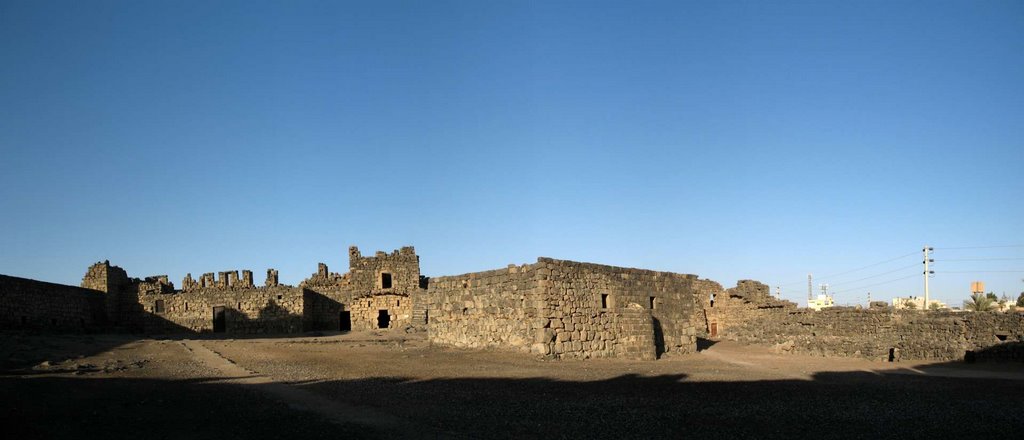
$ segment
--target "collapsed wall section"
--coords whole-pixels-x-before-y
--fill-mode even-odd
[[[98,330],[106,324],[106,294],[96,290],[45,282],[22,278],[0,275],[0,329],[20,329],[38,331],[69,332],[81,332]]]

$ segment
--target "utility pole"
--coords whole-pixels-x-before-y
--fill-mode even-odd
[[[935,272],[929,269],[929,264],[935,261],[929,258],[929,252],[935,250],[931,247],[925,245],[923,249],[924,259],[923,258],[924,270],[923,274],[924,278],[924,303],[923,310],[927,311],[929,308],[929,276]]]
[[[813,298],[812,287],[812,274],[808,273],[808,282],[807,286],[808,288],[808,305],[809,307]]]

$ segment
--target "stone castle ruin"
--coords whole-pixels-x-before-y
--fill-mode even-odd
[[[505,349],[557,358],[618,358],[652,360],[662,356],[696,352],[698,339],[728,339],[772,346],[780,351],[884,360],[917,359],[948,360],[987,356],[1017,358],[1022,350],[990,350],[1008,342],[1024,343],[1024,313],[961,313],[842,308],[813,311],[770,296],[768,286],[753,280],[740,280],[734,288],[724,289],[720,284],[691,275],[542,258],[533,263],[459,275],[430,278],[421,275],[418,256],[412,246],[364,257],[356,247],[349,247],[349,271],[336,274],[321,262],[316,271],[295,287],[278,283],[278,271],[268,268],[263,285],[257,285],[250,270],[185,275],[179,290],[163,275],[132,279],[124,270],[105,261],[90,266],[78,287],[0,275],[0,329],[63,332],[107,331],[154,334],[175,333],[292,334],[308,331],[334,331],[396,329],[426,332],[430,343],[452,347]]]

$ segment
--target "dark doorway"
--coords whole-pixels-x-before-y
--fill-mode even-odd
[[[381,288],[384,289],[388,289],[392,288],[392,277],[390,273],[382,273],[381,276]]]
[[[341,311],[339,315],[339,319],[340,323],[339,330],[342,331],[351,331],[351,315],[350,311]]]
[[[213,307],[213,332],[217,333],[221,333],[226,332],[226,322],[225,311],[224,307]]]
[[[378,324],[378,328],[388,328],[390,323],[390,315],[388,314],[388,310],[379,310],[378,319],[377,318]]]
[[[665,352],[665,342],[663,329],[660,320],[652,317],[653,331],[656,358],[660,358]]]

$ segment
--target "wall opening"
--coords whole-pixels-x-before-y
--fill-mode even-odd
[[[652,317],[653,334],[654,338],[655,350],[655,359],[660,358],[666,351],[664,333],[660,320]]]
[[[280,300],[282,300],[282,295],[277,295],[277,299]]]
[[[381,288],[384,289],[388,289],[392,288],[392,277],[390,273],[381,273]]]
[[[390,315],[388,314],[388,310],[384,309],[383,310],[379,310],[378,315],[377,321],[378,325],[378,328],[384,329],[385,328],[389,328],[390,320]]]
[[[242,307],[242,303],[238,301],[236,309],[240,311],[241,311]]]
[[[1008,336],[1007,334],[995,334],[996,338],[1000,341],[1006,341]]]
[[[396,300],[396,307],[400,307],[400,305],[401,301],[400,300]]]
[[[224,307],[213,307],[213,332],[217,333],[221,333],[226,332],[226,320],[225,311]]]
[[[339,327],[339,331],[351,331],[351,311],[341,311],[339,315],[339,320],[340,322]]]
[[[184,302],[184,310],[187,311],[189,310],[188,303],[186,302]]]
[[[652,296],[650,297],[649,298],[649,307],[652,311],[653,310],[656,308],[656,297]]]
[[[607,294],[601,294],[601,308],[606,310],[609,306],[609,295]]]
[[[164,300],[156,300],[154,305],[154,309],[155,313],[164,313],[165,311],[165,304]]]

